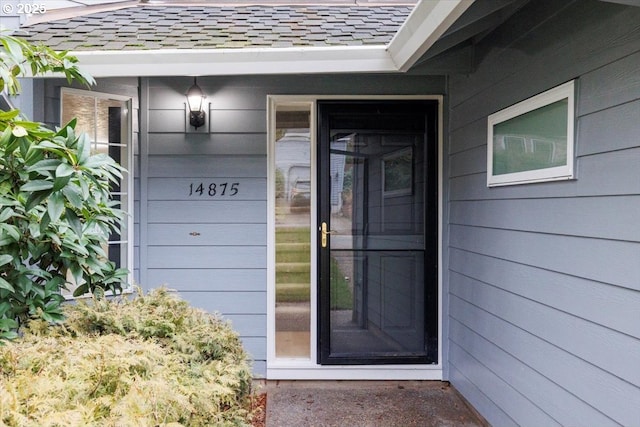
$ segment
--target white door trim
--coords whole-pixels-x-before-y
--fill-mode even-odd
[[[443,342],[442,329],[443,325],[442,286],[442,239],[443,137],[443,95],[384,96],[366,95],[267,95],[267,104],[268,143],[267,152],[268,171],[267,176],[267,324],[267,362],[266,379],[297,380],[443,380]],[[321,100],[434,100],[438,101],[438,250],[438,364],[422,365],[318,365],[317,360],[317,326],[317,296],[317,233],[311,233],[311,288],[311,336],[310,359],[276,358],[275,345],[276,330],[275,319],[275,185],[275,106],[282,103],[310,103],[311,110],[311,177],[317,177],[316,152],[316,101]],[[311,230],[317,230],[317,217],[313,213],[317,212],[317,180],[313,179],[311,193]]]

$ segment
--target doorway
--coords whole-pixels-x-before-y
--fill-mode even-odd
[[[325,365],[438,364],[438,209],[437,131],[438,103],[431,100],[393,100],[352,101],[321,100],[317,102],[318,160],[317,224],[318,294],[318,363]]]

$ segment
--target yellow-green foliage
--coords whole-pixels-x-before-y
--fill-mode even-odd
[[[104,300],[65,306],[67,320],[63,325],[51,326],[41,321],[32,321],[23,337],[0,347],[0,426],[195,426],[247,425],[251,416],[248,407],[250,395],[251,376],[247,358],[236,333],[221,319],[191,307],[185,302],[160,289],[131,299]]]

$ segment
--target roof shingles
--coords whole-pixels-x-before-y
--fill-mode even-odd
[[[410,13],[411,6],[273,6],[199,7],[152,6],[144,5],[116,11],[103,12],[53,22],[36,24],[25,28],[28,32],[25,38],[35,42],[45,41],[52,49],[81,50],[183,49],[207,49],[259,47],[344,46],[380,45],[388,43]]]

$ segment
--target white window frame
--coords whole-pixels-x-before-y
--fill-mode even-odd
[[[113,100],[123,102],[126,107],[127,116],[126,121],[126,136],[127,140],[123,151],[126,153],[128,166],[126,175],[127,179],[121,183],[121,193],[126,187],[127,201],[126,206],[121,203],[121,208],[125,213],[125,217],[123,220],[124,230],[126,233],[126,260],[120,267],[128,269],[127,284],[133,284],[134,248],[134,181],[133,118],[133,102],[131,97],[91,91],[72,88],[62,87],[60,93],[60,113],[59,120],[60,126],[63,126],[64,109],[63,100],[65,94]],[[65,299],[73,299],[89,297],[90,293],[79,297],[74,297],[70,294],[64,294]],[[127,286],[122,289],[122,293],[131,293],[133,290],[132,286]],[[117,242],[110,242],[122,244],[125,240],[122,239],[123,235],[121,231],[121,240]],[[106,294],[110,295],[110,291]]]
[[[570,81],[492,114],[488,118],[487,151],[487,186],[489,187],[563,180],[574,179],[574,148],[575,142],[574,138],[575,118],[575,88],[574,81]],[[526,171],[494,175],[493,171],[494,143],[494,127],[501,123],[564,99],[568,99],[567,128],[567,164],[560,166],[530,170]]]
[[[442,177],[443,153],[443,95],[406,95],[402,96],[350,95],[267,95],[268,150],[267,215],[267,345],[266,378],[270,380],[443,380],[443,347],[442,232],[443,216],[442,205],[443,183]],[[275,289],[275,148],[276,127],[275,114],[277,104],[309,103],[311,107],[311,174],[312,178],[311,193],[311,230],[317,230],[317,182],[313,177],[317,176],[316,160],[317,101],[322,100],[434,100],[438,101],[438,267],[438,364],[366,365],[320,365],[317,359],[317,265],[313,260],[317,259],[317,232],[311,232],[311,290],[310,301],[311,307],[310,358],[276,358],[275,340],[276,336],[275,313],[276,294]]]

